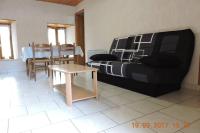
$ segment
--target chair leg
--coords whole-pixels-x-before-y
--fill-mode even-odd
[[[44,63],[45,67],[45,74],[47,74],[47,70],[48,62],[46,62]],[[49,76],[49,75],[48,74],[48,76]]]
[[[26,68],[27,76],[29,76],[29,59],[27,59],[26,62]]]
[[[93,75],[93,71],[92,74],[92,80],[94,76]]]
[[[60,78],[60,84],[61,82],[61,72],[59,72]]]
[[[33,64],[33,67],[34,79],[36,83],[36,71],[35,64]]]
[[[30,61],[28,65],[29,73],[29,79],[31,79],[32,75],[32,63]]]

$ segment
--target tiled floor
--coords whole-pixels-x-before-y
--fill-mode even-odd
[[[42,73],[37,76],[37,82],[31,81],[26,77],[25,72],[14,73],[0,74],[0,133],[200,133],[200,92],[194,92],[196,91],[181,89],[183,90],[175,92],[156,98],[154,98],[103,83],[98,82],[99,94],[100,92],[99,100],[93,99],[75,102],[71,108],[65,105],[65,98],[56,91],[53,91],[49,88],[47,76]],[[82,86],[85,86],[91,89],[90,80],[89,75],[80,75],[75,78],[75,83]],[[57,82],[60,82],[59,77]]]

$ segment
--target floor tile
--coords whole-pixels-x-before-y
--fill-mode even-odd
[[[7,110],[10,110],[6,108],[2,108],[1,110],[0,108],[0,119],[8,119],[10,116],[9,111]]]
[[[22,131],[24,132],[19,132],[22,133],[33,133],[30,131]]]
[[[152,114],[150,114],[146,116],[142,117],[138,119],[137,119],[135,124],[139,123],[149,128],[151,128],[157,132],[160,133],[173,133],[177,131],[183,127],[184,126],[184,122],[180,121],[178,121],[178,120],[163,114],[158,112]]]
[[[174,91],[176,92],[165,94],[167,95],[160,96],[159,99],[169,101],[167,102],[177,103],[184,102],[182,101],[187,100],[193,97],[194,95],[195,94],[186,93],[183,91]]]
[[[99,100],[93,99],[89,99],[91,100],[87,100],[79,101],[72,104],[75,106],[83,112],[83,113],[88,114],[97,112],[102,111],[109,108],[109,106],[103,103],[98,101]]]
[[[119,106],[106,98],[101,96],[99,96],[98,99],[98,101],[107,105],[110,107],[114,107]]]
[[[199,120],[195,122],[190,125],[188,126],[190,127],[187,127],[181,130],[182,132],[187,133],[199,133],[200,131],[200,120]]]
[[[24,116],[19,117],[15,118],[9,120],[9,133],[18,133],[24,131],[25,131],[36,128],[42,127],[48,125],[50,123],[48,119],[46,114],[44,113],[39,113],[39,114]]]
[[[60,123],[52,124],[43,128],[32,130],[32,133],[79,133],[78,130],[74,127],[72,123],[68,121],[67,121]]]
[[[125,98],[133,102],[136,101],[145,99],[149,97],[150,96],[148,96],[134,92],[128,92],[130,93],[126,93],[120,96],[121,98]]]
[[[100,94],[99,100],[93,99],[76,102],[74,102],[72,107],[68,107],[65,102],[65,97],[50,89],[48,83],[48,76],[43,72],[37,74],[37,81],[29,80],[27,77],[25,72],[17,72],[13,73],[0,74],[0,86],[6,86],[6,91],[4,88],[4,93],[0,95],[0,133],[7,133],[7,128],[9,133],[31,133],[31,130],[36,133],[45,132],[67,132],[66,128],[73,130],[70,132],[77,132],[77,128],[84,132],[92,132],[104,133],[108,132],[113,133],[130,133],[134,132],[139,133],[158,132],[195,133],[199,131],[200,97],[200,92],[184,89],[161,96],[157,98],[154,98],[118,87],[98,81],[99,92]],[[170,129],[166,128],[153,129],[141,128],[133,128],[134,120],[143,120],[144,122],[148,120],[153,120],[152,122],[163,121],[163,120],[169,123],[173,123],[176,119],[186,123],[189,122],[191,123],[190,127],[181,129],[177,128],[179,131],[173,128]],[[74,78],[76,83],[91,89],[91,73],[89,74],[81,74]],[[62,81],[64,84],[64,76],[62,76]],[[60,82],[59,77],[56,81]],[[123,125],[116,125],[120,123]],[[73,119],[72,121],[68,119]],[[62,129],[62,131],[58,130]]]
[[[72,121],[77,128],[78,128],[80,132],[81,130],[81,133],[96,133],[104,130],[115,126],[117,124],[111,120],[104,115],[100,113],[95,113],[97,114],[93,114],[82,117],[76,119],[72,119]]]
[[[196,120],[200,119],[200,112],[198,112],[195,108],[191,108],[186,106],[177,105],[173,105],[175,106],[172,106],[168,108],[162,110],[160,111],[168,115],[178,119],[181,120],[188,122],[192,122]]]
[[[119,88],[120,87],[110,86],[107,85],[103,87],[100,87],[104,89],[104,90],[100,92],[100,95],[104,97],[107,97],[119,95],[123,94],[127,92],[127,90]]]
[[[0,94],[0,104],[1,108],[9,108],[10,106],[10,100],[9,96],[6,96],[2,94]]]
[[[43,103],[46,102],[54,102],[54,96],[51,95],[47,93],[46,95],[41,95],[41,93],[38,97],[39,101]]]
[[[40,101],[40,103],[29,105],[27,107],[28,113],[31,114],[37,113],[45,111],[55,110],[59,109],[58,105],[54,102],[47,102],[41,103]]]
[[[109,129],[104,132],[109,133],[156,133],[150,129],[144,128],[134,128],[132,124],[133,123],[135,122],[133,121],[134,122],[125,123],[125,124],[117,126],[113,128]]]
[[[162,106],[168,107],[174,104],[175,103],[170,102],[166,100],[164,100],[157,98],[153,98],[151,97],[144,100],[148,101],[158,104]]]
[[[142,100],[143,101],[138,101],[131,104],[125,105],[128,107],[131,109],[132,109],[145,114],[151,113],[159,110],[163,108],[164,108],[166,107],[153,103],[148,101]]]
[[[143,115],[143,114],[136,111],[130,109],[124,106],[122,107],[118,107],[107,110],[103,112],[104,114],[114,121],[118,123],[122,123],[130,121],[139,117]]]
[[[12,106],[9,111],[10,115],[10,117],[15,117],[25,115],[29,114],[27,113],[27,109],[26,106]]]
[[[180,103],[181,105],[190,107],[197,108],[199,111],[200,109],[200,96],[196,96],[192,98],[184,101],[185,102]]]
[[[7,133],[8,125],[8,120],[1,120],[0,118],[0,133]]]
[[[97,132],[100,133],[107,133],[104,131],[99,131],[101,132]]]
[[[16,97],[12,99],[11,100],[11,106],[23,106],[35,104],[39,103],[39,101],[37,97],[38,96],[33,96],[31,97]]]
[[[124,98],[120,95],[116,96],[106,98],[111,102],[117,105],[122,105],[130,103],[132,103],[129,99],[125,98]]]
[[[69,108],[64,110],[62,109],[63,110],[60,109],[51,111],[47,111],[48,118],[49,118],[52,123],[58,122],[70,119],[79,117],[83,116],[83,113],[78,110],[77,108],[73,107],[74,108]]]

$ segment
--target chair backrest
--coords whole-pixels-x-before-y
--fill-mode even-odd
[[[36,54],[40,52],[44,52],[49,54],[49,57],[46,58],[52,58],[52,53],[53,55],[52,50],[52,44],[51,43],[49,44],[36,44],[32,43],[32,48],[33,56],[33,60],[37,59],[36,58]],[[41,58],[43,58],[42,56]]]
[[[71,44],[61,44],[63,45],[59,45],[59,56],[62,57],[65,55],[64,52],[71,51],[73,52],[72,55],[75,55],[75,45]]]

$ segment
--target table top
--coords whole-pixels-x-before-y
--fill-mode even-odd
[[[68,73],[77,73],[86,72],[93,71],[97,71],[98,69],[82,65],[74,64],[64,64],[60,65],[51,65],[47,66],[49,67],[49,69],[61,72]]]

